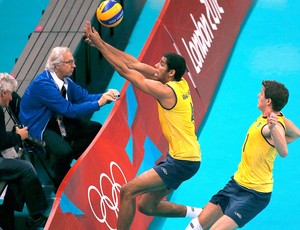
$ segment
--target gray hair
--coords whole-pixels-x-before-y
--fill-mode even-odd
[[[17,81],[14,77],[7,73],[0,73],[0,92],[5,92],[9,91],[10,92],[16,91],[17,87]]]
[[[68,51],[71,52],[71,50],[67,47],[56,47],[51,50],[53,51],[51,51],[45,66],[45,69],[51,71],[55,71],[55,65],[58,64],[59,64],[64,60],[62,54]]]

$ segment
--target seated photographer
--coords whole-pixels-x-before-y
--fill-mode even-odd
[[[85,150],[97,134],[102,126],[100,123],[88,120],[84,120],[83,117],[92,114],[106,104],[117,100],[115,96],[120,93],[116,90],[111,89],[107,92],[102,94],[91,94],[73,81],[70,77],[76,67],[74,58],[69,48],[65,47],[54,47],[51,51],[46,63],[44,71],[38,74],[25,91],[20,104],[20,114],[19,116],[21,123],[28,127],[29,133],[32,137],[45,141],[46,145],[45,149],[50,159],[51,165],[55,174],[54,185],[57,189],[70,168],[70,165],[73,159],[77,159]]]
[[[29,217],[26,223],[28,227],[43,227],[48,219],[42,213],[48,208],[48,204],[43,189],[33,165],[28,161],[16,158],[11,158],[8,154],[14,155],[14,146],[21,146],[22,141],[28,138],[28,134],[27,127],[21,128],[16,127],[16,132],[6,132],[5,120],[3,108],[8,107],[9,103],[12,99],[12,92],[16,90],[17,82],[12,76],[6,73],[0,73],[0,153],[0,181],[6,181],[8,185],[3,204],[0,207],[0,228],[7,230],[14,229],[14,211],[22,211],[25,201],[30,216]]]

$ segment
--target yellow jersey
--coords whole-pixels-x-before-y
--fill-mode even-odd
[[[180,81],[173,81],[166,83],[174,92],[176,96],[176,102],[174,106],[170,109],[163,108],[158,102],[158,109],[159,119],[162,129],[163,133],[167,140],[169,144],[169,154],[174,158],[180,160],[197,161],[201,161],[201,153],[200,146],[197,140],[197,137],[195,133],[194,115],[194,111],[193,104],[190,91],[188,84],[184,78]]]
[[[242,152],[242,158],[237,171],[234,175],[234,179],[242,186],[256,191],[261,192],[267,193],[273,191],[273,171],[274,163],[277,153],[278,153],[275,147],[268,142],[262,134],[262,130],[265,125],[267,125],[267,117],[260,116],[251,126],[248,131],[246,138],[243,145]],[[284,118],[283,114],[278,117],[278,120],[283,126],[285,128]]]

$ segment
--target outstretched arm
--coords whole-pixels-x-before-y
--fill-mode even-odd
[[[107,48],[111,52],[116,56],[130,69],[131,69],[135,70],[139,72],[147,78],[156,80],[155,68],[154,68],[151,66],[141,62],[133,56],[114,47],[102,40],[102,42]],[[92,40],[88,37],[84,40],[89,44],[97,48],[96,45],[93,40]]]
[[[91,27],[90,21],[87,21],[84,29],[85,35],[102,54],[104,57],[120,75],[129,81],[142,91],[153,96],[158,100],[162,101],[169,98],[174,96],[173,91],[167,86],[158,81],[154,80],[148,79],[142,74],[144,72],[141,70],[137,70],[140,68],[144,69],[148,65],[144,64],[144,68],[141,67],[135,67],[136,69],[128,67],[128,57],[130,56],[124,54],[120,55],[116,48],[112,48],[112,46],[108,46],[101,38],[99,34],[95,29]],[[131,62],[134,59],[130,58]]]
[[[155,68],[147,64],[141,62],[137,59],[131,55],[122,51],[117,49],[109,44],[105,42],[104,42],[108,49],[109,49],[116,55],[123,60],[127,67],[131,69],[135,70],[139,72],[147,78],[156,80]]]

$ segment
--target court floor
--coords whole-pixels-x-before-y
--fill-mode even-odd
[[[10,73],[15,63],[15,59],[19,57],[26,44],[28,40],[28,37],[32,31],[33,32],[40,19],[42,15],[42,11],[45,10],[50,0],[27,1],[11,0],[0,0],[0,11],[1,15],[0,26],[1,31],[0,42],[0,72],[6,72]]]
[[[248,128],[261,112],[257,109],[258,94],[261,88],[261,81],[265,79],[276,80],[285,84],[290,91],[290,100],[282,112],[300,127],[300,89],[300,24],[298,19],[300,2],[296,0],[255,0],[236,43],[230,59],[224,72],[213,102],[199,134],[199,140],[203,154],[203,161],[200,170],[196,176],[183,184],[171,197],[171,201],[194,206],[203,206],[215,192],[222,188],[236,170],[241,156],[241,147]],[[271,201],[268,207],[243,229],[249,230],[280,229],[299,229],[300,225],[298,221],[300,210],[300,200],[297,194],[300,187],[300,170],[298,166],[300,159],[299,151],[300,147],[300,140],[289,145],[289,156],[283,159],[279,157],[276,160],[274,174],[274,190]],[[19,56],[27,41],[27,37],[34,29],[49,0],[31,1],[0,0],[0,10],[2,17],[0,24],[1,31],[0,42],[0,72],[10,72],[14,64],[14,59]],[[149,229],[154,230],[163,230],[184,229],[190,220],[182,218],[156,218]]]

